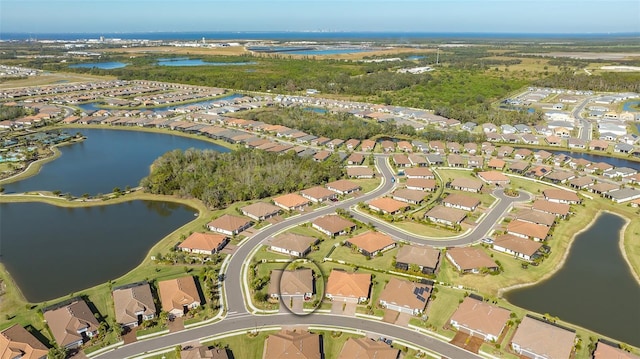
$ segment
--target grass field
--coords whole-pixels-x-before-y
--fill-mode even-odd
[[[36,76],[32,76],[27,78],[0,82],[0,89],[18,88],[20,87],[37,86],[58,84],[65,83],[90,82],[103,81],[108,81],[116,78],[112,76],[99,76],[87,74],[59,72],[48,72],[48,73]]]

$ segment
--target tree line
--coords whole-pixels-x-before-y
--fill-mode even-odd
[[[155,194],[178,195],[183,197],[199,199],[210,208],[223,208],[235,202],[259,199],[283,193],[287,193],[341,178],[344,171],[337,155],[333,155],[323,162],[316,162],[310,157],[299,157],[292,151],[282,155],[251,149],[240,149],[225,153],[208,150],[189,149],[185,151],[177,150],[166,153],[154,161],[149,175],[141,180],[141,186],[147,191]]]

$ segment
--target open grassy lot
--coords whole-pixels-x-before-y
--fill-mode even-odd
[[[277,331],[262,331],[255,334],[251,333],[247,333],[207,342],[204,342],[203,345],[208,346],[224,347],[230,349],[234,358],[261,359],[263,354],[265,339],[271,334],[277,333]]]
[[[65,83],[90,82],[103,81],[108,81],[116,78],[113,76],[100,76],[88,74],[71,73],[63,72],[48,72],[48,73],[36,76],[33,76],[22,79],[18,79],[0,82],[0,89],[16,88],[20,87],[37,86],[58,84]]]
[[[370,259],[367,257],[349,247],[343,246],[339,246],[332,252],[331,256],[332,260],[341,261],[361,267],[372,267],[381,270],[389,270],[393,269],[392,263],[398,251],[398,247],[385,252],[380,256],[375,256]]]

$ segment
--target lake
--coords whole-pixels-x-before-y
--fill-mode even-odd
[[[175,203],[138,200],[114,205],[80,208],[66,208],[40,203],[0,203],[1,224],[0,229],[1,260],[29,302],[46,301],[94,286],[122,276],[140,264],[148,252],[157,242],[176,229],[194,219],[195,209]]]
[[[198,106],[203,107],[208,107],[213,106],[216,102],[225,101],[229,101],[233,100],[244,96],[240,94],[233,94],[221,97],[211,100],[202,101],[181,105],[172,105],[149,108],[147,109],[156,112],[168,111],[187,107]],[[97,111],[105,108],[100,107],[98,103],[92,102],[90,103],[78,104],[76,106],[85,111]],[[140,107],[139,110],[147,110],[146,108]]]
[[[113,69],[122,68],[127,66],[127,64],[120,62],[98,62],[94,63],[85,63],[69,65],[69,68],[90,68],[107,69],[105,70]]]
[[[604,156],[590,153],[580,152],[563,151],[547,150],[549,152],[555,154],[564,154],[573,158],[581,158],[596,163],[600,162],[604,162],[612,165],[616,167],[626,167],[635,169],[640,171],[640,162],[631,161],[626,159]]]
[[[148,175],[150,166],[154,160],[163,154],[174,149],[184,150],[189,148],[208,149],[224,152],[230,151],[226,148],[209,142],[175,135],[123,130],[74,128],[67,130],[71,135],[78,131],[88,138],[83,142],[60,147],[61,157],[45,164],[37,175],[17,182],[3,184],[6,193],[45,190],[53,191],[58,190],[78,196],[86,194],[110,193],[115,186],[123,189],[127,186],[136,187],[142,178]]]
[[[164,59],[158,59],[157,64],[161,66],[173,66],[177,67],[182,66],[233,66],[254,65],[258,63],[251,61],[243,62],[207,62],[200,59],[179,58],[175,58],[171,59],[168,58]]]
[[[506,293],[506,299],[517,306],[543,314],[548,313],[563,320],[589,329],[635,346],[640,346],[640,286],[633,276],[619,248],[619,231],[624,225],[624,219],[611,213],[602,213],[590,228],[577,235],[572,245],[564,266],[549,279],[533,286],[517,289]]]
[[[640,101],[630,101],[623,104],[623,111],[636,112],[638,112],[639,111],[634,108],[640,106]]]

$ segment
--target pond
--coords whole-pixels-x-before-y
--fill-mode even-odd
[[[0,226],[1,255],[0,259],[28,301],[33,302],[46,301],[94,286],[119,277],[136,267],[156,243],[176,229],[194,219],[195,209],[175,203],[137,200],[113,205],[79,208],[64,208],[41,203],[1,203],[0,208],[2,226]]]
[[[162,59],[158,59],[157,64],[161,66],[173,66],[177,67],[182,66],[233,66],[254,65],[258,63],[253,61],[241,62],[207,62],[200,59],[178,58],[164,58]]]
[[[174,135],[135,131],[100,129],[72,128],[67,130],[70,134],[79,132],[88,138],[83,142],[59,147],[61,154],[59,158],[45,164],[37,175],[17,182],[3,184],[6,193],[15,193],[40,190],[59,191],[79,196],[87,193],[93,195],[100,193],[110,193],[116,186],[124,190],[126,186],[136,187],[142,178],[149,174],[149,167],[156,158],[169,151],[176,149],[184,150],[189,148],[208,149],[223,152],[230,151],[226,148],[206,141]]]
[[[550,278],[533,286],[518,289],[508,292],[505,297],[513,304],[542,314],[547,313],[566,321],[589,329],[635,346],[640,346],[640,313],[638,305],[640,301],[640,284],[635,280],[627,263],[622,256],[619,245],[619,231],[624,225],[624,219],[611,213],[602,213],[586,231],[577,235],[572,245],[564,266]]]
[[[127,64],[120,62],[97,62],[93,63],[85,63],[69,65],[69,68],[90,68],[107,69],[105,70],[113,69],[122,68],[127,66]]]

